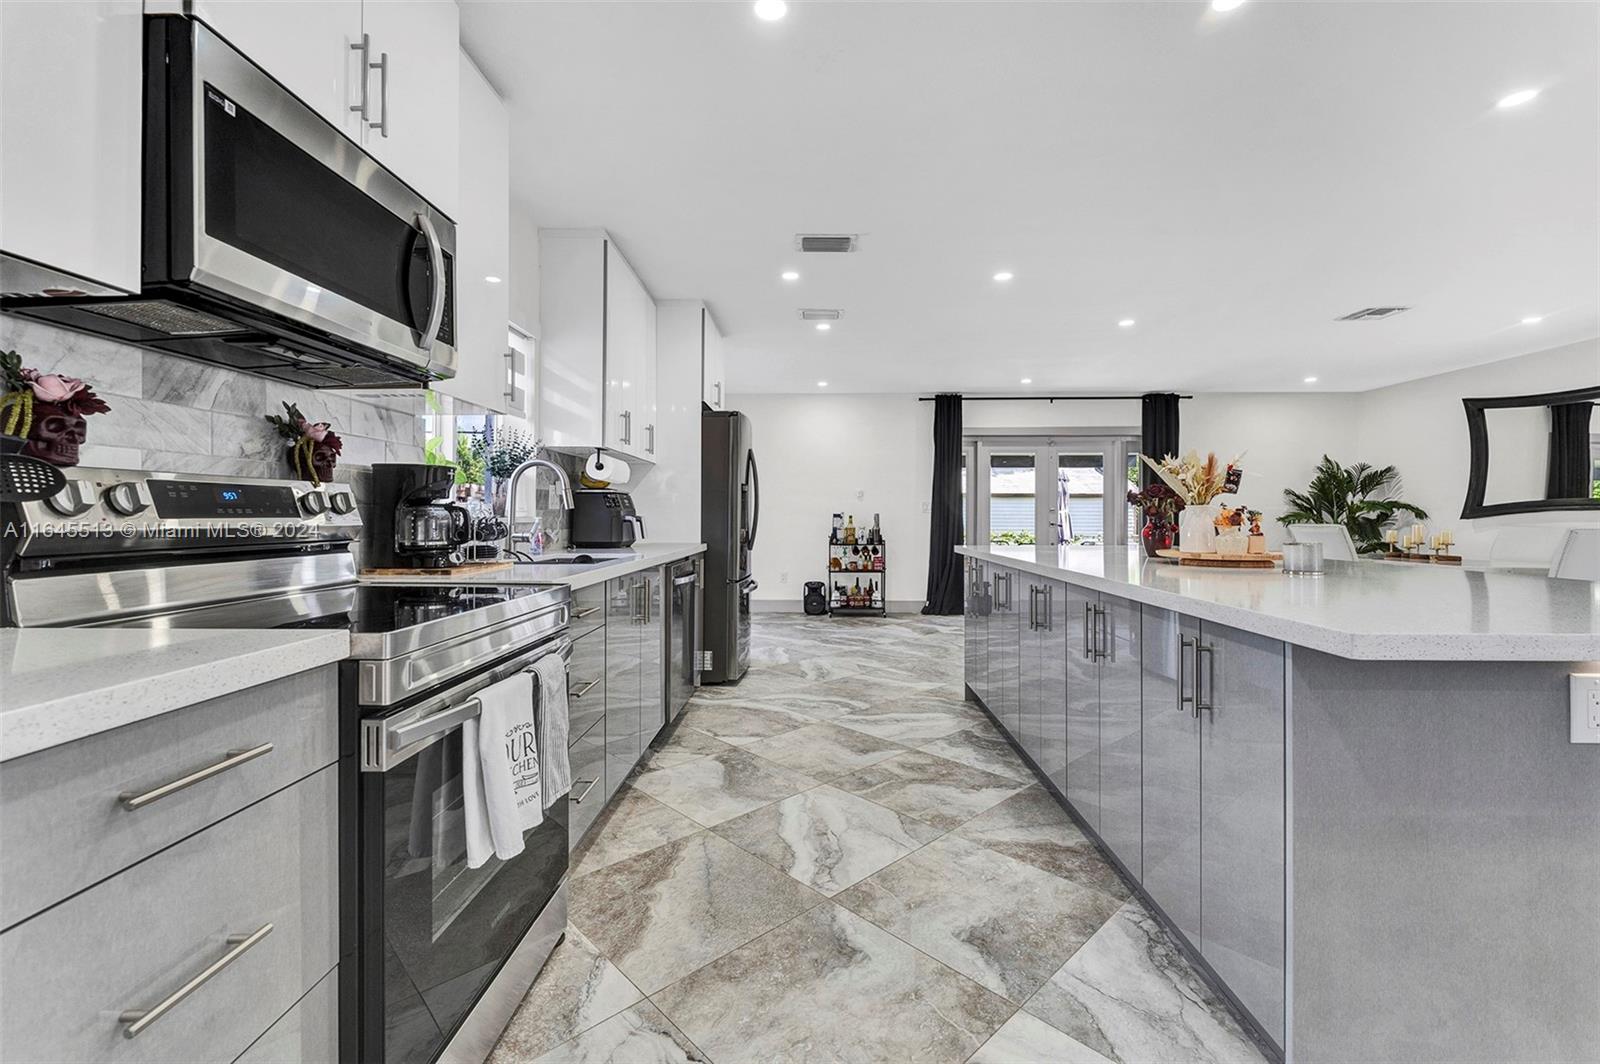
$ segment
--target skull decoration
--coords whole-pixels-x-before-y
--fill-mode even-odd
[[[79,448],[87,439],[87,427],[85,417],[57,404],[35,401],[33,423],[22,453],[61,466],[76,466],[79,460]]]
[[[329,433],[325,439],[316,443],[313,448],[310,461],[317,481],[327,482],[333,478],[335,467],[341,449],[339,439],[335,434]]]

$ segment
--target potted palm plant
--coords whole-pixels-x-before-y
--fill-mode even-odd
[[[1285,525],[1301,523],[1341,524],[1348,530],[1360,553],[1373,553],[1384,548],[1383,531],[1400,513],[1425,521],[1428,515],[1423,509],[1397,498],[1403,488],[1396,466],[1374,467],[1364,462],[1345,466],[1324,454],[1308,487],[1303,491],[1288,489],[1283,492],[1288,511],[1278,518]]]

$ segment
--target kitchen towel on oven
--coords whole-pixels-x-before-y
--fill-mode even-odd
[[[568,746],[569,737],[568,672],[564,657],[557,653],[549,653],[537,660],[532,668],[540,686],[539,741],[543,756],[544,803],[547,808],[570,791],[572,782]]]
[[[464,806],[469,867],[480,867],[492,855],[506,861],[524,851],[523,833],[542,823],[544,806],[537,730],[533,708],[533,680],[527,672],[520,672],[476,693],[481,705],[480,716],[463,725],[463,763]]]

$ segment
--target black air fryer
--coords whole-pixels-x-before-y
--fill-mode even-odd
[[[645,534],[642,518],[637,515],[631,495],[622,491],[607,489],[585,489],[574,492],[574,508],[571,515],[571,545],[576,548],[627,548]]]

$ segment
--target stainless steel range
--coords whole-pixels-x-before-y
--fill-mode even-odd
[[[59,494],[46,501],[15,504],[5,516],[7,624],[25,626],[134,626],[219,629],[340,628],[350,632],[351,655],[341,668],[341,1059],[383,1062],[484,1059],[566,926],[567,796],[554,799],[542,824],[527,833],[522,855],[468,868],[462,806],[463,724],[480,712],[476,693],[551,654],[568,655],[569,592],[566,586],[362,585],[350,550],[362,531],[352,486],[186,474],[76,468]]]

